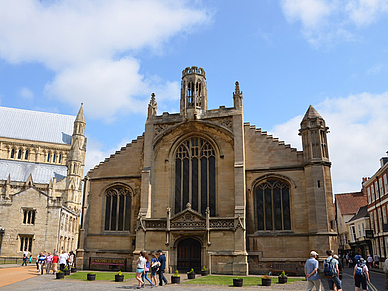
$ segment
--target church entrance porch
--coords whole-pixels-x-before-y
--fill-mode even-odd
[[[195,272],[199,272],[201,269],[201,243],[195,239],[189,238],[183,240],[179,242],[177,249],[177,270],[186,272],[192,270],[193,268]]]

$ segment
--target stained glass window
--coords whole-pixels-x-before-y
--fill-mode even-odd
[[[111,188],[106,191],[105,202],[105,218],[104,229],[111,231],[130,231],[131,200],[130,191],[122,186],[116,186]]]

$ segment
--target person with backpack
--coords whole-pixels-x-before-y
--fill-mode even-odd
[[[324,277],[328,279],[328,282],[330,291],[334,291],[334,285],[336,286],[338,291],[342,291],[342,289],[341,282],[338,276],[339,272],[339,268],[338,267],[339,263],[336,259],[332,257],[332,250],[327,250],[326,253],[328,257],[324,260]]]
[[[362,258],[360,258],[359,263],[358,262],[354,268],[354,272],[353,276],[355,280],[355,291],[358,291],[360,287],[361,284],[362,286],[362,290],[367,290],[367,285],[370,281],[369,275],[368,268],[365,263],[365,260]]]

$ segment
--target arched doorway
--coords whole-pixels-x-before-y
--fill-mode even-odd
[[[179,242],[177,250],[178,250],[177,263],[177,269],[180,271],[189,271],[193,268],[195,272],[199,272],[201,269],[201,246],[200,242],[192,238],[188,238],[183,240]]]

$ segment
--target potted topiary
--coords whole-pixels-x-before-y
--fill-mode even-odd
[[[63,272],[59,270],[56,272],[56,279],[64,279],[64,272]]]
[[[65,276],[66,276],[70,275],[70,271],[67,265],[63,270]]]
[[[209,271],[204,265],[201,271],[201,276],[207,276],[209,273]]]
[[[266,275],[262,277],[262,286],[271,286],[271,277],[270,279],[268,275]]]
[[[180,276],[178,270],[176,270],[176,271],[171,277],[171,283],[174,284],[179,284],[180,282]]]
[[[233,279],[233,286],[236,287],[242,287],[243,285],[243,278],[238,277],[240,276],[235,276],[237,277]]]
[[[90,281],[94,281],[96,278],[96,273],[94,272],[91,272],[87,273],[87,280]]]
[[[287,274],[286,276],[285,271],[281,271],[283,272],[278,276],[278,282],[279,284],[283,284],[287,283]]]
[[[77,272],[77,268],[75,267],[71,267],[71,273],[76,273]]]
[[[187,278],[190,279],[195,279],[195,273],[193,269],[193,267],[190,271],[190,272],[187,273]]]

